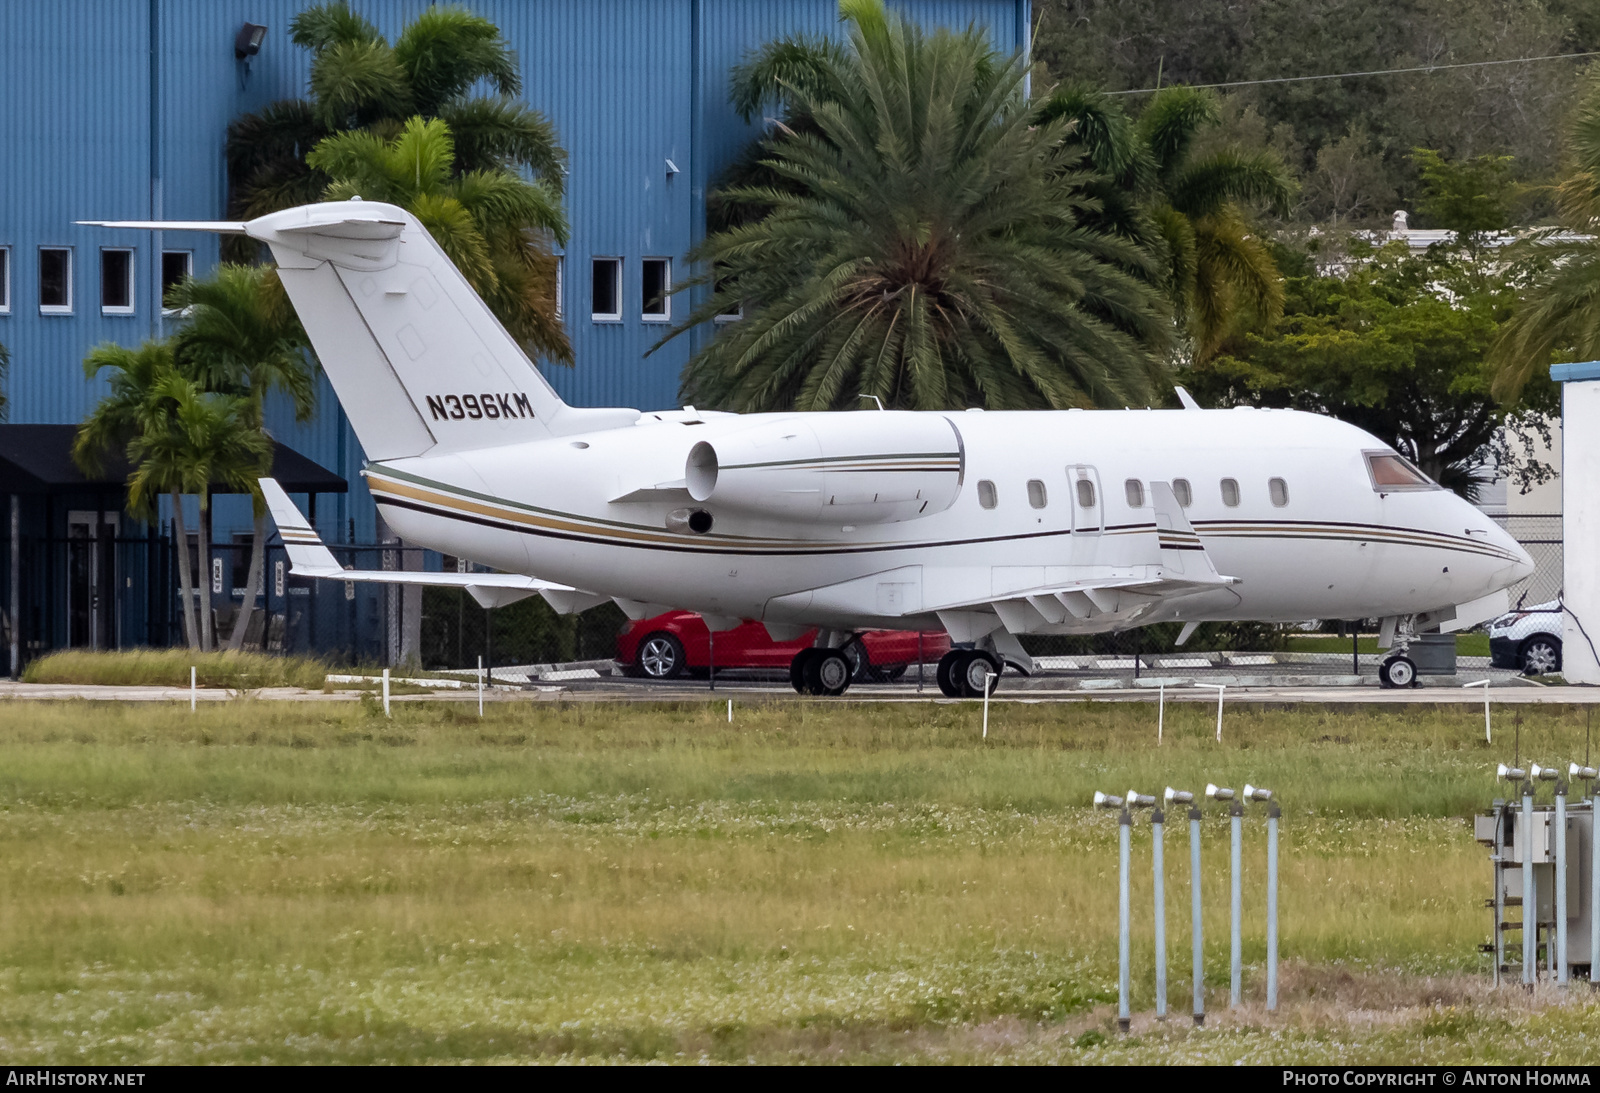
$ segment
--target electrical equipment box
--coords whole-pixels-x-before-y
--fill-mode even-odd
[[[1567,960],[1572,969],[1587,969],[1592,965],[1591,940],[1591,898],[1594,863],[1594,811],[1592,801],[1576,799],[1566,806],[1565,831],[1556,831],[1555,810],[1550,804],[1537,804],[1532,813],[1532,824],[1525,823],[1520,801],[1497,801],[1489,813],[1474,816],[1474,837],[1489,848],[1495,876],[1493,894],[1488,904],[1496,910],[1494,941],[1486,948],[1496,953],[1497,967],[1505,971],[1506,933],[1520,934],[1526,921],[1537,924],[1535,943],[1542,955],[1538,965],[1547,970],[1553,967],[1557,919],[1555,906],[1557,839],[1564,839],[1566,884],[1564,915],[1567,935]],[[1533,870],[1536,910],[1534,917],[1521,910],[1524,868]]]

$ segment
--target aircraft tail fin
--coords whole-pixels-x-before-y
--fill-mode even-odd
[[[368,458],[375,461],[496,446],[634,423],[635,410],[583,410],[566,406],[421,223],[404,209],[384,203],[355,200],[297,207],[244,222],[185,222],[185,230],[240,231],[270,246],[280,278]]]

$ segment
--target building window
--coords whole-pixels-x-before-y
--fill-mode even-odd
[[[729,322],[738,321],[743,318],[743,306],[742,301],[713,316],[715,322]],[[727,287],[727,282],[720,278],[714,283],[713,293],[723,293]]]
[[[72,308],[71,250],[66,248],[39,248],[39,312],[46,314],[71,314]]]
[[[1047,494],[1045,484],[1040,480],[1030,480],[1027,484],[1027,493],[1030,506],[1035,509],[1044,509],[1047,504]]]
[[[670,320],[670,303],[671,281],[670,259],[648,258],[642,261],[642,317],[645,321],[664,322]]]
[[[1223,478],[1220,484],[1221,495],[1224,505],[1230,507],[1237,507],[1240,502],[1240,493],[1237,481],[1231,478]]]
[[[101,310],[103,314],[125,315],[134,313],[133,266],[133,252],[128,249],[101,249]]]
[[[621,272],[622,262],[620,258],[595,258],[592,262],[592,281],[591,316],[593,321],[619,321],[621,317],[620,305],[621,291]]]
[[[1094,508],[1096,502],[1094,485],[1092,481],[1086,478],[1079,478],[1076,483],[1076,493],[1079,506],[1084,509]]]
[[[1125,481],[1125,494],[1128,505],[1132,508],[1141,508],[1144,504],[1144,489],[1140,480],[1130,478]]]
[[[192,276],[193,262],[193,253],[189,251],[163,251],[161,258],[161,289],[164,315],[178,315],[178,310],[167,307],[165,302],[171,290]]]
[[[1181,507],[1186,508],[1191,507],[1193,498],[1191,485],[1187,479],[1179,478],[1172,481],[1172,488],[1175,496]]]
[[[994,483],[988,480],[980,480],[977,485],[977,490],[980,506],[985,509],[994,509],[997,504],[997,495]]]
[[[1269,490],[1272,504],[1276,507],[1286,507],[1289,501],[1289,494],[1286,479],[1276,477],[1269,480]]]
[[[556,255],[555,260],[555,276],[554,299],[555,316],[558,321],[564,320],[564,302],[565,260],[564,255]]]
[[[0,314],[9,314],[11,310],[11,249],[7,247],[0,247]]]

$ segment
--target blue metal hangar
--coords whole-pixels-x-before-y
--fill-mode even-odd
[[[290,42],[289,23],[310,0],[56,0],[0,4],[0,320],[0,342],[10,349],[8,426],[77,424],[104,393],[103,382],[84,379],[83,356],[101,341],[131,345],[169,331],[176,318],[161,312],[162,289],[189,273],[203,276],[218,262],[218,239],[197,233],[101,230],[75,224],[90,219],[222,219],[226,203],[225,137],[230,120],[280,99],[305,97],[310,54]],[[562,258],[562,309],[577,365],[545,368],[563,397],[577,405],[674,406],[681,368],[694,348],[686,336],[646,359],[672,314],[644,314],[644,278],[684,279],[687,253],[704,233],[706,188],[760,130],[744,122],[727,103],[728,72],[751,48],[788,33],[840,34],[836,0],[467,0],[466,6],[494,22],[519,54],[525,101],[552,119],[570,159],[566,201],[572,236]],[[20,497],[20,596],[11,595],[10,564],[0,568],[6,644],[21,646],[23,659],[62,646],[116,647],[181,641],[169,525],[150,529],[126,516],[116,482],[89,482],[53,456],[61,481],[7,481],[0,461],[0,493]],[[280,406],[269,421],[281,448],[303,456],[299,486],[330,546],[389,543],[359,473],[364,457],[324,380],[316,419],[301,426]],[[363,591],[370,601],[309,594],[275,573],[276,553],[257,606],[279,626],[262,644],[392,658],[396,629],[383,590]],[[925,25],[984,26],[1002,51],[1024,48],[1029,31],[1030,0],[890,0],[893,8]],[[244,497],[218,497],[213,514],[215,553],[201,566],[226,614],[241,605],[251,515]],[[356,0],[351,4],[393,41],[424,0]],[[71,435],[64,429],[15,437],[11,449]],[[327,610],[290,611],[295,592],[331,604]],[[265,28],[236,50],[246,23]]]

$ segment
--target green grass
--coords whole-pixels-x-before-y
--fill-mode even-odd
[[[1351,647],[1350,638],[1335,635],[1290,633],[1288,637],[1288,649],[1292,652],[1338,653],[1349,654]],[[1456,635],[1457,639],[1456,651],[1458,656],[1490,656],[1489,635],[1483,632],[1469,632]],[[1378,646],[1378,638],[1374,636],[1358,637],[1357,644],[1361,654],[1376,655],[1383,651]]]
[[[1148,706],[997,704],[985,743],[972,705],[779,704],[737,708],[730,728],[723,706],[494,705],[482,721],[470,705],[405,704],[387,721],[368,704],[308,707],[241,700],[200,709],[80,703],[0,705],[0,1053],[15,1063],[628,1059],[864,1061],[1595,1061],[1600,1008],[1489,994],[1476,946],[1487,934],[1488,863],[1465,818],[1496,793],[1480,726],[1470,709],[1230,711],[1219,747],[1206,707],[1169,706],[1160,750]],[[1084,807],[1094,789],[1198,787],[1207,781],[1272,785],[1283,797],[1284,1012],[1261,1014],[1263,842],[1259,818],[1246,823],[1246,1011],[1226,1015],[1225,819],[1207,815],[1205,900],[1213,1027],[1198,1033],[1141,1022],[1131,1041],[1110,1036],[1116,972],[1116,817]],[[1583,714],[1549,707],[1519,714],[1522,756],[1549,762],[1583,755]],[[1187,830],[1174,821],[1168,845],[1173,1002],[1187,999]],[[1135,830],[1135,1007],[1151,1007],[1147,820]]]
[[[69,650],[49,654],[26,665],[22,678],[24,682],[89,685],[120,685],[189,686],[191,666],[195,668],[197,681],[200,686],[236,688],[291,687],[322,690],[328,668],[324,662],[312,658],[241,652],[199,653],[180,648],[174,649],[139,649],[120,652],[96,652]]]

